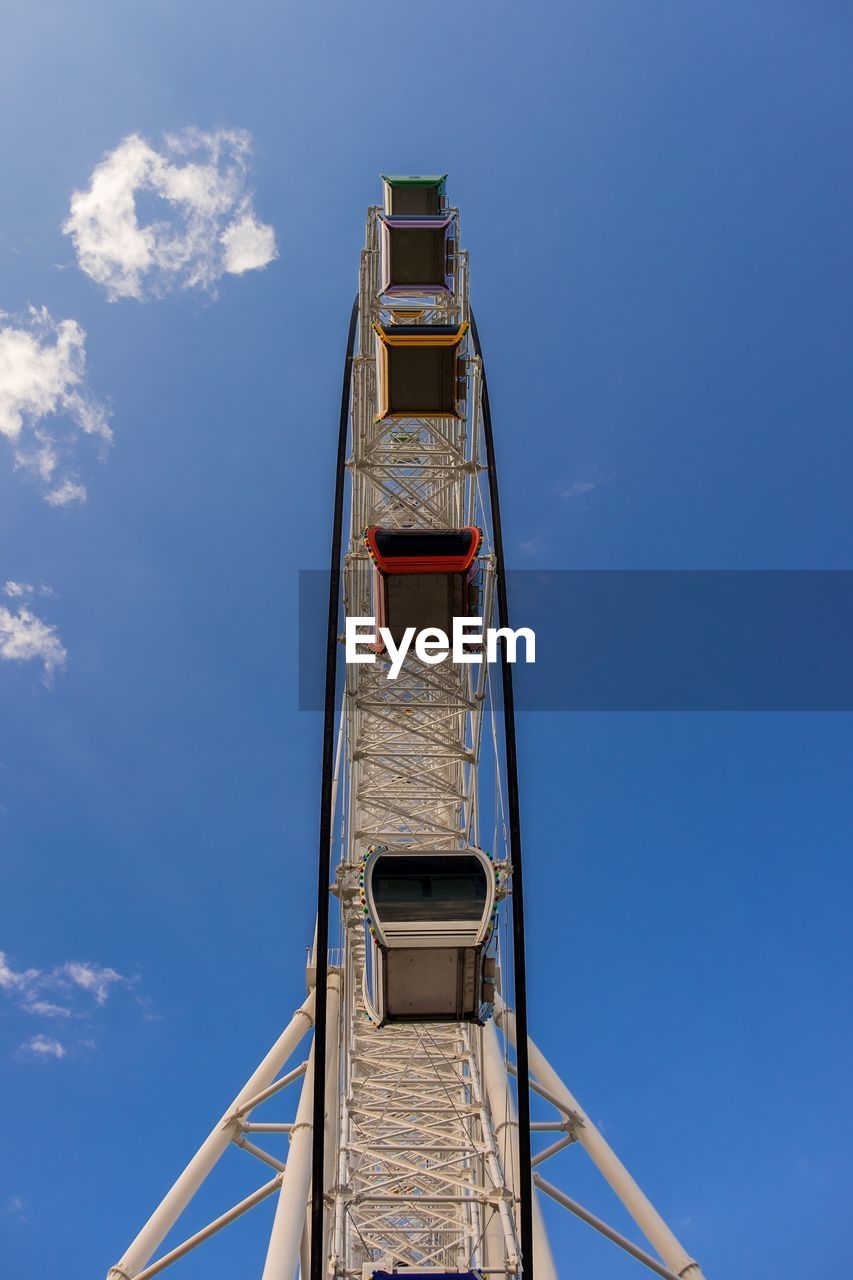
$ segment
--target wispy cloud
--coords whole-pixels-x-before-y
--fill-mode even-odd
[[[64,507],[77,502],[82,504],[87,501],[88,495],[86,487],[78,481],[66,478],[46,495],[46,500],[51,506]]]
[[[66,981],[92,995],[98,1005],[103,1005],[106,1001],[111,987],[116,984],[126,984],[128,980],[114,969],[90,963],[68,962],[52,972],[53,982],[59,984]]]
[[[217,281],[225,274],[239,275],[266,266],[278,256],[274,228],[256,219],[248,177],[252,140],[247,132],[235,129],[206,132],[192,128],[166,137],[160,152],[138,135],[129,135],[94,168],[87,190],[74,192],[64,230],[72,239],[80,268],[105,289],[110,302],[126,297],[142,300],[163,295],[175,289],[201,288],[213,294]],[[154,218],[140,222],[140,198],[157,204]]]
[[[586,473],[569,483],[558,484],[552,491],[565,502],[571,502],[583,498],[611,482],[613,478],[613,472],[611,468],[596,465],[584,469]]]
[[[44,1060],[83,1056],[97,1047],[93,1038],[81,1038],[71,1030],[76,1025],[85,1025],[87,1032],[93,1019],[105,1006],[114,988],[123,987],[142,1008],[146,1021],[150,1018],[147,999],[136,992],[137,979],[122,974],[113,968],[89,961],[66,961],[49,969],[15,967],[5,952],[0,951],[0,990],[9,1002],[8,1017],[14,1013],[26,1021],[34,1018],[50,1020],[54,1032],[58,1021],[64,1023],[65,1033],[62,1040],[44,1030],[37,1032],[18,1044],[14,1055],[22,1060]]]
[[[11,599],[29,599],[35,596],[52,597],[56,594],[52,588],[43,584],[36,585],[8,580],[2,588],[2,594]]]
[[[62,506],[74,501],[85,501],[86,489],[76,473],[77,455],[82,438],[87,437],[104,447],[113,439],[107,409],[93,397],[86,384],[86,333],[74,319],[54,320],[46,308],[30,307],[25,316],[14,317],[0,311],[0,432],[10,444],[16,466],[36,477],[47,503]]]
[[[19,1046],[19,1054],[33,1057],[37,1060],[45,1061],[51,1058],[58,1059],[66,1058],[67,1052],[66,1048],[60,1041],[48,1037],[42,1034],[36,1034]]]
[[[10,993],[29,989],[40,976],[40,971],[34,968],[18,970],[14,970],[8,963],[6,953],[0,950],[0,989]]]
[[[72,1016],[72,1012],[70,1008],[58,1005],[49,1001],[35,1000],[26,1003],[22,1006],[26,1012],[37,1016],[53,1018],[68,1018]]]
[[[18,1218],[20,1221],[26,1221],[24,1214],[25,1203],[23,1199],[20,1195],[11,1195],[0,1206],[0,1215]]]
[[[12,995],[19,994],[23,996],[21,1006],[28,1012],[53,1015],[66,1012],[51,1004],[46,1004],[38,998],[44,991],[74,994],[75,990],[87,993],[98,1007],[104,1005],[113,986],[131,986],[136,981],[110,967],[91,962],[66,961],[48,970],[29,968],[16,970],[10,963],[5,952],[0,950],[0,989]]]
[[[67,654],[55,627],[37,616],[25,605],[20,605],[16,611],[0,605],[0,660],[19,662],[39,660],[43,663],[43,682],[50,688],[56,671],[64,666]]]
[[[597,483],[594,481],[576,481],[560,491],[560,496],[565,500],[570,500],[590,492],[597,488]]]

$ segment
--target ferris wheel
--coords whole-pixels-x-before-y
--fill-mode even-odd
[[[502,637],[493,668],[478,633],[463,630],[455,662],[436,654],[436,645],[404,648],[408,636],[452,635],[460,617],[509,628],[495,452],[484,359],[469,299],[468,258],[442,176],[383,176],[383,206],[370,207],[344,363],[330,571],[316,925],[307,967],[308,997],[114,1268],[107,1280],[151,1280],[263,1201],[275,1203],[262,1280],[451,1280],[550,1280],[571,1272],[570,1260],[553,1255],[539,1198],[547,1195],[667,1280],[702,1280],[702,1274],[527,1032],[522,856],[511,666]],[[545,1162],[572,1143],[584,1149],[633,1217],[657,1256],[622,1235],[541,1176]],[[214,1166],[232,1145],[265,1168],[266,1177],[256,1190],[174,1245],[170,1234]],[[342,662],[344,620],[362,626],[358,659]],[[289,1085],[299,1101],[281,1120],[282,1095]],[[531,1120],[531,1094],[548,1118]],[[310,1049],[300,1062],[293,1055],[310,1035]]]

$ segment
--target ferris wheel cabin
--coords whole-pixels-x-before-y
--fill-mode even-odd
[[[374,322],[373,327],[376,341],[377,401],[375,421],[405,418],[458,418],[466,393],[465,361],[459,353],[469,325],[403,324],[384,325]]]
[[[450,294],[453,290],[453,254],[456,246],[450,231],[454,220],[451,214],[440,218],[395,217],[383,214],[380,218],[382,255],[382,279],[381,290],[383,294],[404,296]]]
[[[374,566],[373,595],[377,625],[387,628],[398,646],[407,627],[414,627],[416,632],[437,627],[450,636],[454,617],[470,617],[480,602],[476,580],[476,559],[482,540],[482,531],[474,525],[459,529],[388,529],[373,525],[365,529],[364,540]]]
[[[387,216],[439,217],[445,209],[447,203],[445,191],[446,175],[386,175],[381,175],[383,186],[384,212]]]
[[[417,851],[410,848],[380,848],[368,854],[362,865],[359,890],[362,910],[373,938],[363,997],[378,1024],[405,1022],[440,1021],[486,1021],[494,1000],[495,958],[485,955],[492,933],[498,881],[491,860],[481,850]]]

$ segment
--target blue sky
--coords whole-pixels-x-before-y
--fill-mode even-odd
[[[366,206],[379,197],[379,171],[446,171],[471,257],[473,295],[489,363],[510,558],[516,568],[851,568],[851,341],[850,8],[833,0],[698,4],[579,0],[570,4],[298,4],[36,3],[6,13],[0,61],[3,106],[0,307],[20,327],[30,304],[85,331],[86,385],[114,434],[75,441],[68,463],[89,498],[56,505],[0,439],[0,578],[53,592],[1,598],[10,615],[28,607],[66,652],[47,687],[40,660],[0,660],[0,944],[12,975],[0,992],[0,1087],[6,1100],[0,1194],[3,1280],[50,1272],[79,1280],[104,1273],[303,997],[316,849],[320,717],[296,710],[296,572],[325,564],[341,359]],[[711,1277],[837,1273],[849,1252],[850,1118],[850,716],[839,715],[638,715],[524,714],[520,742],[533,1034]],[[163,297],[116,299],[79,269],[65,224],[73,191],[87,191],[95,166],[133,133],[166,157],[165,134],[246,130],[254,147],[231,217],[245,194],[258,227],[273,227],[280,256],[266,267],[187,289],[181,271],[153,279]],[[625,1280],[638,1269],[578,1223],[548,1209],[554,1247],[565,1274]],[[253,1275],[264,1253],[264,1209],[182,1268],[187,1276]],[[553,1180],[621,1226],[626,1219],[571,1150]],[[213,1187],[193,1226],[220,1210],[251,1169]],[[70,433],[75,407],[66,405],[54,428]]]

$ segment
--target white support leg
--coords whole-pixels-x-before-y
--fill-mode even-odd
[[[262,1280],[294,1280],[300,1259],[300,1246],[306,1222],[306,1207],[311,1179],[313,1082],[314,1078],[314,1045],[312,1044],[291,1137],[291,1143],[279,1195]]]
[[[508,1086],[507,1074],[493,1021],[488,1021],[483,1028],[483,1078],[494,1130],[504,1161],[504,1172],[515,1198],[518,1194],[519,1181],[517,1132],[518,1122],[514,1100]],[[557,1273],[540,1205],[538,1193],[534,1187],[532,1191],[534,1267],[533,1280],[558,1280]]]
[[[692,1259],[566,1086],[531,1039],[527,1039],[531,1075],[559,1101],[574,1122],[573,1129],[576,1138],[670,1270],[685,1280],[704,1280],[699,1264]],[[517,1045],[514,1013],[501,1003],[496,1006],[495,1019],[502,1027],[511,1043]]]
[[[291,1144],[281,1185],[263,1273],[262,1280],[294,1280],[300,1265],[301,1244],[306,1231],[306,1207],[309,1199],[312,1165],[312,1131],[313,1087],[315,1064],[313,1043],[291,1134]],[[335,1044],[339,1034],[341,975],[334,972],[329,975],[327,1007],[327,1045]],[[329,1065],[335,1057],[333,1053],[329,1055]]]
[[[342,998],[343,974],[333,973],[329,976],[328,999],[330,1015],[330,1029],[327,1035],[328,1062],[325,1086],[324,1186],[328,1189],[337,1179],[337,1153],[340,1111],[340,1052],[341,1046],[340,1023],[340,1010]],[[334,1229],[334,1215],[326,1213],[324,1217],[324,1257],[329,1257]]]
[[[302,1238],[300,1246],[300,1268],[299,1272],[300,1280],[309,1280],[310,1274],[310,1243],[311,1227],[310,1200],[305,1215],[305,1221]]]
[[[285,1030],[134,1240],[119,1262],[108,1272],[108,1280],[132,1280],[145,1266],[231,1141],[237,1127],[239,1109],[271,1084],[306,1032],[313,1026],[314,1010],[313,992],[297,1011]]]

